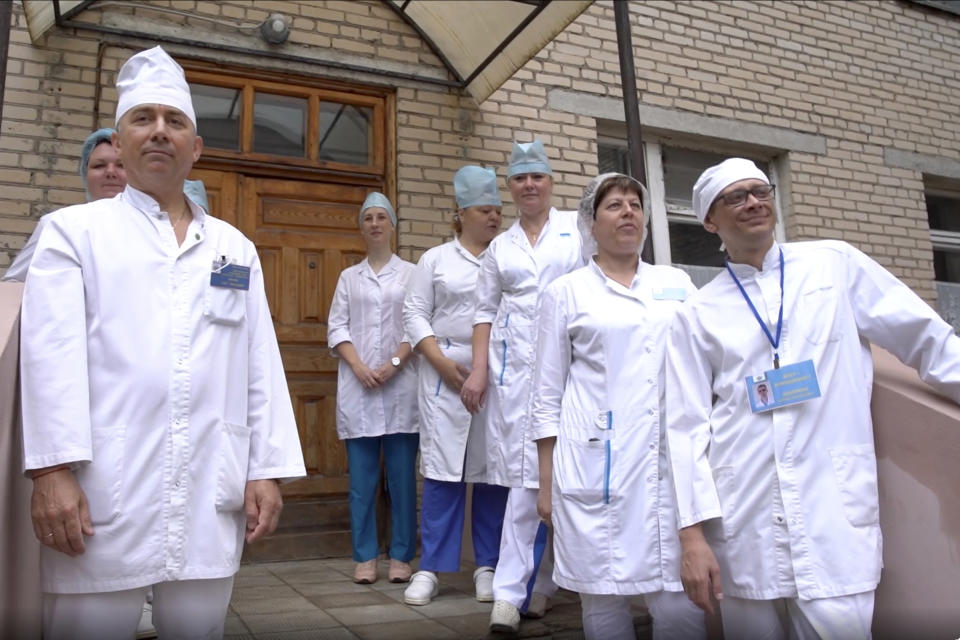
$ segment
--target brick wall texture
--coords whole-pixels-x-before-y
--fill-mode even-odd
[[[934,301],[932,257],[921,173],[884,165],[883,150],[891,148],[960,160],[960,17],[898,0],[737,2],[647,0],[629,3],[640,101],[648,105],[815,134],[827,140],[825,155],[791,152],[784,158],[790,197],[783,204],[788,239],[839,238],[857,245],[900,276],[927,300]],[[134,51],[171,36],[260,47],[266,46],[253,35],[241,34],[224,23],[262,21],[274,10],[293,18],[287,50],[320,61],[336,55],[374,68],[389,62],[419,73],[440,74],[443,65],[416,33],[382,1],[244,1],[140,0],[135,7],[93,5],[74,18],[97,24],[139,26],[144,39],[53,27],[36,43],[31,43],[20,0],[14,4],[0,143],[0,270],[6,267],[44,212],[83,200],[76,167],[82,139],[95,127],[113,124],[115,70]],[[374,75],[352,80],[396,88],[396,169],[400,254],[410,259],[449,237],[453,172],[467,162],[489,165],[503,175],[513,140],[542,139],[554,161],[556,206],[574,209],[584,184],[597,172],[597,119],[549,108],[549,91],[558,88],[590,95],[620,98],[621,91],[612,1],[596,2],[480,106],[456,89]],[[345,78],[322,66],[289,65],[291,75]],[[253,54],[225,59],[225,65],[282,68]],[[142,5],[175,9],[181,14],[154,12]],[[505,215],[514,213],[504,184]],[[217,56],[216,48],[197,53],[208,59]]]

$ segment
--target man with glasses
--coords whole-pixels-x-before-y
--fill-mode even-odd
[[[671,329],[666,352],[667,439],[677,493],[683,555],[682,581],[690,600],[710,613],[720,600],[725,637],[746,640],[757,638],[869,638],[875,590],[880,578],[882,546],[879,524],[876,464],[870,409],[872,374],[871,341],[887,349],[954,400],[960,402],[960,342],[949,325],[897,278],[848,243],[830,240],[779,244],[774,240],[774,187],[752,161],[734,157],[704,171],[693,188],[694,211],[708,232],[719,234],[728,252],[725,270],[686,302]],[[776,401],[764,405],[754,395],[762,382]]]

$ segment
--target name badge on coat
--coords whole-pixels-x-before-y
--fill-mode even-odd
[[[228,288],[242,290],[249,290],[250,278],[250,268],[245,266],[231,263],[224,255],[219,260],[214,260],[212,267],[210,285],[215,287]]]

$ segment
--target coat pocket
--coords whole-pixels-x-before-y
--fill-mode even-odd
[[[207,287],[204,304],[204,316],[213,323],[235,326],[239,325],[243,322],[246,312],[246,291],[225,287],[211,286]]]
[[[557,440],[556,449],[554,475],[556,486],[561,496],[587,503],[598,503],[608,501],[611,458],[611,445],[610,440],[613,436],[612,432],[598,433],[598,438],[572,438],[562,432]]]
[[[852,525],[857,527],[873,525],[879,523],[878,491],[875,453],[872,445],[868,444],[836,446],[829,450],[840,496],[846,517]]]
[[[92,462],[77,469],[76,477],[87,498],[92,525],[103,525],[111,523],[119,515],[121,502],[120,498],[123,476],[126,426],[111,426],[92,429]]]
[[[220,456],[217,480],[215,507],[218,512],[240,511],[244,505],[244,497],[248,467],[251,435],[251,427],[223,422],[221,426],[221,433]]]
[[[812,344],[821,344],[839,341],[841,334],[837,326],[837,319],[839,307],[838,291],[830,285],[801,292],[799,300],[799,313],[795,315],[803,319],[804,328],[803,333],[807,341]]]
[[[714,481],[720,502],[722,514],[721,518],[722,538],[729,539],[735,536],[739,527],[738,522],[737,503],[736,499],[737,491],[734,467],[730,466],[717,466],[713,471]]]

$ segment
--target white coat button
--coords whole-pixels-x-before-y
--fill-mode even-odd
[[[645,349],[647,353],[651,353],[652,351],[652,347],[648,346],[647,345],[646,349]]]
[[[649,415],[651,415],[651,416],[655,414],[655,410],[654,409],[650,409],[649,411]]]
[[[657,445],[655,444],[650,444],[649,447],[651,450],[655,450],[657,447]]]

